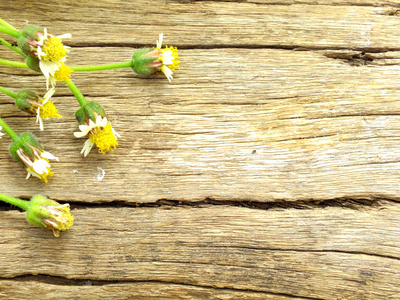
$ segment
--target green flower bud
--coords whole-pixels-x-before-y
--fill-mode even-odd
[[[32,40],[39,40],[39,35],[44,33],[44,29],[40,27],[33,25],[27,25],[21,32],[21,36],[22,36],[27,39]]]
[[[50,153],[43,150],[43,148],[31,133],[25,132],[18,137],[10,146],[10,152],[12,156],[15,160],[20,161],[24,165],[27,172],[27,179],[32,175],[41,179],[42,181],[47,182],[48,178],[52,176],[53,174],[49,160],[57,160],[59,159]]]
[[[48,228],[52,229],[55,236],[58,237],[61,231],[68,230],[73,224],[74,217],[70,213],[70,209],[69,204],[64,204],[62,205],[41,195],[36,195],[31,199],[29,208],[27,209],[26,216],[27,221],[36,226],[41,227]]]
[[[75,116],[79,124],[82,125],[86,124],[91,120],[96,123],[96,117],[99,115],[104,118],[106,116],[104,108],[98,103],[94,101],[91,101],[84,105],[83,107],[76,111]]]
[[[39,100],[41,98],[37,94],[30,90],[22,90],[17,94],[16,103],[17,108],[25,112],[36,115],[37,110],[39,106],[43,103]]]
[[[27,55],[32,57],[36,57],[36,51],[38,46],[38,42],[40,38],[41,37],[39,36],[44,34],[44,30],[42,28],[32,25],[27,25],[21,32],[21,34],[17,42],[19,48]]]
[[[37,72],[42,73],[42,72],[39,66],[39,59],[37,58],[32,57],[28,57],[26,63],[28,67],[32,70]]]
[[[26,132],[21,134],[17,140],[12,143],[9,150],[13,158],[18,161],[22,161],[20,156],[18,154],[18,150],[22,149],[24,153],[30,157],[34,157],[34,153],[35,149],[39,151],[43,151],[43,147],[41,146],[37,140],[31,133]]]
[[[158,58],[158,55],[152,55],[154,48],[145,48],[137,50],[133,55],[132,58],[132,68],[134,72],[138,74],[149,75],[155,72],[156,70],[155,68],[150,66],[151,63]]]

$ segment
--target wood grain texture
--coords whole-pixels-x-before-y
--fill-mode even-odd
[[[19,300],[24,298],[28,294],[34,290],[36,294],[29,298],[33,300],[38,299],[42,300],[53,299],[91,299],[95,300],[106,299],[117,299],[121,300],[140,299],[210,299],[214,300],[243,299],[258,299],[262,300],[266,299],[289,300],[297,299],[301,300],[307,298],[278,295],[259,292],[243,291],[239,291],[231,289],[218,289],[212,288],[170,283],[152,282],[132,282],[110,283],[99,285],[93,285],[92,281],[86,281],[81,285],[72,285],[68,280],[57,284],[48,283],[48,281],[56,281],[58,280],[50,277],[46,282],[39,282],[35,280],[4,280],[0,281],[0,296],[10,300]]]
[[[104,106],[113,126],[122,136],[115,152],[102,155],[95,150],[85,159],[79,154],[85,140],[72,137],[78,126],[73,116],[79,105],[66,87],[59,83],[54,99],[63,118],[45,123],[45,131],[40,132],[34,118],[17,111],[11,98],[0,94],[0,116],[18,132],[31,131],[47,149],[61,160],[52,164],[55,174],[46,185],[34,179],[25,180],[25,171],[8,154],[9,139],[5,136],[0,140],[0,192],[27,199],[39,193],[59,201],[72,203],[75,225],[57,239],[48,231],[33,227],[24,221],[23,213],[0,204],[0,299],[25,299],[30,288],[36,291],[34,299],[400,299],[400,205],[399,171],[400,159],[400,87],[399,1],[347,0],[155,1],[46,1],[4,1],[0,3],[1,17],[20,29],[28,23],[45,26],[55,35],[71,32],[73,36],[64,43],[72,47],[68,59],[70,65],[104,64],[129,60],[137,48],[154,45],[160,32],[164,32],[164,43],[179,47],[181,67],[171,84],[160,74],[147,78],[136,75],[129,69],[87,73],[73,73],[72,79],[89,101],[97,101]],[[42,76],[27,70],[2,67],[0,85],[15,91],[28,88],[44,94],[45,82]],[[17,55],[1,46],[0,57],[18,61]]]
[[[400,278],[399,219],[400,208],[398,204],[381,202],[371,208],[358,210],[341,208],[307,209],[254,210],[242,207],[212,206],[199,207],[123,208],[92,208],[72,210],[76,220],[74,227],[58,239],[52,238],[51,233],[22,222],[23,214],[13,210],[1,212],[0,225],[4,237],[1,241],[1,253],[0,266],[3,278],[11,278],[27,274],[44,274],[56,277],[78,280],[78,284],[89,280],[114,283],[118,281],[130,283],[151,281],[204,287],[300,297],[311,299],[332,299],[339,295],[343,299],[354,298],[386,299],[400,295],[399,283]],[[14,260],[3,259],[12,255]]]
[[[69,0],[39,4],[34,1],[27,3],[20,1],[14,1],[15,5],[9,5],[5,1],[0,7],[4,15],[10,19],[14,26],[22,26],[27,20],[31,23],[37,22],[44,26],[50,26],[55,31],[74,32],[73,43],[77,45],[119,43],[128,44],[155,43],[155,37],[161,29],[167,36],[173,36],[175,43],[184,46],[194,45],[232,47],[232,45],[249,47],[260,46],[325,48],[328,47],[366,49],[399,49],[398,41],[399,35],[395,29],[400,22],[396,13],[399,2],[373,1],[378,7],[372,6],[370,1],[346,1],[338,2],[324,1],[319,5],[308,5],[318,1],[305,1],[301,4],[294,4],[293,0],[280,2],[274,1],[273,6],[260,3],[213,1],[154,1],[138,0],[133,4],[129,1],[75,1],[72,5]]]
[[[113,201],[152,202],[162,199],[193,201],[207,198],[260,201],[349,198],[383,198],[399,199],[400,192],[398,182],[399,162],[399,66],[390,64],[353,66],[342,58],[346,54],[336,52],[245,49],[218,49],[218,57],[213,50],[181,50],[183,70],[177,73],[174,83],[170,85],[161,77],[145,79],[132,75],[130,70],[114,71],[106,73],[74,73],[74,80],[89,100],[99,101],[105,108],[116,129],[122,136],[117,151],[101,156],[94,148],[88,158],[82,158],[79,153],[85,139],[75,139],[72,134],[78,128],[73,115],[78,106],[63,86],[59,88],[54,99],[64,117],[60,121],[46,122],[46,132],[40,132],[33,119],[17,112],[9,98],[3,95],[2,116],[19,132],[29,130],[36,134],[46,149],[60,158],[60,163],[53,163],[55,174],[50,184],[40,184],[34,179],[21,186],[18,182],[25,177],[25,171],[8,156],[6,143],[1,144],[0,159],[10,167],[1,169],[0,174],[6,180],[3,184],[5,192],[27,197],[33,188],[58,200],[101,202]],[[89,52],[81,49],[72,50],[92,62],[101,62],[104,49],[92,47]],[[34,75],[24,77],[24,87],[31,86],[43,90],[43,78]],[[133,49],[110,48],[110,57],[128,59]],[[21,76],[10,75],[9,89],[19,90]],[[97,179],[99,168],[105,170],[105,177],[100,183]],[[203,66],[204,74],[199,74],[197,65]],[[376,58],[375,62],[389,59]],[[71,182],[75,188],[69,189]]]

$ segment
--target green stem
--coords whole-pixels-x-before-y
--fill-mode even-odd
[[[0,125],[5,132],[10,136],[13,141],[17,141],[19,139],[19,135],[18,135],[3,121],[0,117]]]
[[[79,90],[70,79],[69,81],[66,80],[64,81],[68,88],[70,89],[77,99],[81,107],[88,103],[82,94]]]
[[[0,18],[0,25],[2,25],[12,29],[17,30],[16,28],[4,20]]]
[[[0,92],[5,94],[15,99],[17,98],[17,93],[15,93],[7,89],[0,86]]]
[[[28,69],[29,68],[26,63],[20,62],[11,61],[2,59],[0,59],[0,65],[10,66],[13,67],[24,68]]]
[[[17,29],[10,28],[6,26],[2,25],[0,25],[0,32],[1,32],[14,37],[17,38],[21,37],[20,36],[20,31],[16,30]]]
[[[122,62],[118,63],[101,65],[91,66],[83,66],[69,67],[74,71],[80,72],[89,71],[99,71],[115,69],[121,68],[125,68],[132,67],[132,61],[128,61],[126,62]]]
[[[26,211],[27,210],[28,210],[31,204],[30,201],[23,200],[18,198],[16,198],[9,196],[0,193],[0,200],[18,207]]]
[[[25,54],[24,54],[20,48],[16,47],[4,40],[5,39],[0,38],[0,43],[7,47],[8,48],[12,50],[25,57],[26,59],[27,55]]]
[[[133,62],[129,61],[128,62],[124,62],[112,64],[103,65],[91,66],[69,66],[70,69],[77,72],[95,71],[112,70],[110,69],[125,68],[132,67],[132,63]],[[0,65],[4,65],[9,66],[23,68],[29,68],[26,63],[20,62],[11,61],[2,59],[0,59]],[[21,54],[24,55],[26,54]]]

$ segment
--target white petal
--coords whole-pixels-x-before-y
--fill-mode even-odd
[[[40,130],[43,131],[44,129],[43,120],[40,116],[38,111],[37,120],[36,122],[40,121],[39,122],[40,126]]]
[[[43,74],[46,78],[50,76],[48,75],[54,76],[54,73],[58,70],[61,65],[61,63],[57,61],[57,62],[46,61],[40,60],[39,62],[39,66]]]
[[[100,119],[100,122],[96,122],[97,127],[104,127],[106,126],[108,122],[106,117],[102,119]]]
[[[92,128],[90,126],[86,125],[79,125],[79,130],[80,128],[81,132],[74,132],[74,136],[78,138],[86,136]]]
[[[164,52],[162,58],[163,64],[166,65],[173,64],[174,57],[172,56],[173,52],[170,50],[168,50]]]
[[[85,141],[84,146],[81,152],[81,154],[83,153],[85,158],[88,155],[92,148],[94,144],[90,139],[89,139]]]
[[[162,71],[169,81],[170,83],[172,78],[173,80],[173,75],[172,77],[173,72],[166,66],[162,66],[161,68],[161,72]]]
[[[112,127],[112,131],[114,135],[115,136],[119,138],[121,138],[121,137]]]
[[[70,38],[73,36],[69,33],[67,33],[62,35],[56,36],[59,40],[60,39]]]
[[[35,172],[40,175],[44,173],[48,173],[47,167],[48,168],[52,167],[51,166],[47,161],[43,159],[39,159],[34,162],[32,166]]]
[[[87,134],[88,133],[80,132],[75,132],[73,133],[76,138],[80,138],[86,136]]]
[[[38,46],[37,51],[37,55],[39,60],[43,59],[41,58],[47,55],[42,51],[41,46]]]
[[[163,38],[163,33],[160,33],[159,38],[159,40],[157,42],[157,47],[155,48],[160,49],[161,49]]]
[[[55,92],[55,88],[53,86],[52,88],[48,90],[44,96],[42,104],[43,105],[52,97]]]
[[[56,157],[50,153],[46,151],[42,153],[41,156],[42,157],[48,159],[59,161],[57,157]]]

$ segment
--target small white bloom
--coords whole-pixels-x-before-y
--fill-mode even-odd
[[[4,136],[4,133],[0,132],[0,139],[3,134]],[[0,130],[1,132],[2,128],[0,125]]]
[[[107,125],[107,121],[108,122],[106,117],[102,118],[99,114],[96,118],[96,122],[94,122],[90,119],[89,118],[89,123],[88,125],[84,124],[85,125],[79,125],[79,130],[80,128],[81,132],[74,132],[74,136],[78,138],[84,137],[85,136],[92,130],[98,127],[104,127]]]
[[[84,137],[85,136],[89,134],[89,132],[97,128],[103,128],[107,125],[108,121],[106,117],[103,118],[99,115],[97,115],[96,120],[96,122],[93,122],[90,118],[89,120],[89,124],[87,125],[79,125],[79,130],[80,128],[81,132],[74,132],[74,136],[78,138]],[[89,154],[94,145],[94,141],[93,143],[89,138],[88,140],[86,140],[82,149],[81,152],[84,156],[85,157]]]

